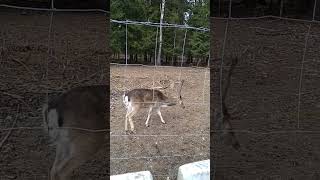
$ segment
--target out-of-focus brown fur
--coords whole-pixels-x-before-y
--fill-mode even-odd
[[[69,179],[73,170],[91,158],[101,147],[105,140],[106,131],[94,132],[89,130],[107,130],[107,122],[106,115],[107,105],[109,100],[107,95],[109,86],[98,85],[100,86],[88,86],[75,88],[48,102],[48,105],[43,105],[43,113],[46,129],[49,133],[55,135],[53,140],[56,147],[56,157],[50,173],[51,180],[64,180]],[[81,128],[84,130],[74,129],[71,128]]]

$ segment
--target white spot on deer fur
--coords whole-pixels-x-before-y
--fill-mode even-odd
[[[128,102],[127,105],[127,110],[130,111],[132,110],[132,102]]]
[[[48,116],[48,126],[52,128],[54,127],[58,127],[58,113],[56,109],[51,109],[50,111],[49,109]]]
[[[127,108],[129,105],[130,104],[132,103],[129,103],[129,101],[128,96],[124,94],[123,97],[123,102]]]
[[[54,146],[58,139],[59,140],[62,142],[66,142],[70,140],[69,138],[69,134],[68,129],[59,129],[58,118],[59,120],[59,114],[56,109],[49,109],[47,118],[48,124],[47,124],[49,131],[50,143]]]

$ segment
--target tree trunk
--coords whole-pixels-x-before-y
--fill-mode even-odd
[[[164,14],[165,0],[162,0],[161,9],[160,24],[159,39],[159,48],[157,62],[156,61],[157,65],[161,65],[161,56],[162,40],[162,25]]]

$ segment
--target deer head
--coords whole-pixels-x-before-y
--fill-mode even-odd
[[[153,88],[156,89],[164,90],[170,88],[168,89],[175,90],[176,92],[176,94],[174,98],[177,99],[179,105],[184,109],[185,107],[185,105],[184,105],[181,93],[183,84],[184,84],[184,80],[180,80],[176,81],[170,80],[166,75],[166,78],[159,81],[160,86]]]

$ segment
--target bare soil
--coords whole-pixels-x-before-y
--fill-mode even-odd
[[[319,107],[320,93],[320,74],[319,27],[318,23],[313,23],[310,29],[310,36],[305,47],[306,37],[309,27],[309,23],[305,23],[275,19],[261,19],[257,20],[233,20],[229,22],[225,52],[223,72],[224,79],[229,68],[231,57],[243,53],[245,49],[249,50],[242,55],[233,75],[230,89],[226,102],[233,118],[231,122],[236,131],[241,131],[236,134],[242,147],[238,152],[218,140],[218,133],[213,133],[212,153],[216,179],[233,180],[244,179],[248,180],[265,179],[290,179],[294,180],[309,179],[319,179],[320,155],[320,143],[319,139],[320,121],[320,111]],[[226,20],[211,19],[211,25],[212,65],[211,70],[213,101],[212,108],[219,108],[219,77]]]

